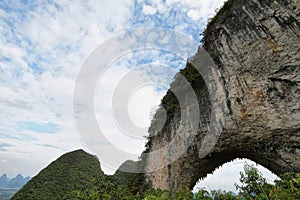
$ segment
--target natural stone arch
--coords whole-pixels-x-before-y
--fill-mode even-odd
[[[241,0],[230,0],[212,21],[205,32],[204,41],[204,46],[218,66],[218,72],[223,83],[226,97],[223,119],[224,124],[221,135],[211,151],[203,158],[199,157],[202,140],[209,125],[208,116],[211,111],[207,85],[199,75],[195,81],[193,87],[198,97],[201,112],[199,130],[193,142],[175,162],[169,163],[173,155],[173,150],[166,156],[146,156],[146,181],[155,188],[170,189],[176,190],[185,185],[191,188],[195,185],[198,179],[205,177],[208,173],[212,173],[217,167],[236,158],[247,158],[267,168],[278,175],[288,171],[300,172],[300,52],[300,6],[298,0],[285,1],[281,0],[251,0],[247,1]],[[190,138],[187,130],[178,130],[178,123],[180,119],[180,107],[169,104],[168,101],[162,103],[164,107],[169,106],[169,114],[171,115],[162,131],[156,132],[155,127],[159,121],[159,110],[150,129],[150,138],[147,144],[147,153],[161,148],[167,144],[178,134],[183,133],[185,141],[175,143],[172,149],[181,149],[183,144]],[[196,74],[192,70],[191,66],[201,62],[196,55],[188,63],[183,73]],[[149,170],[154,163],[162,163],[164,167],[155,171]],[[170,92],[166,99],[176,103]],[[175,78],[173,85],[178,85]]]

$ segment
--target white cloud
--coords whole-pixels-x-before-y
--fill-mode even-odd
[[[129,65],[125,65],[123,61],[121,66],[114,62],[105,72],[99,81],[96,93],[95,94],[95,105],[97,121],[105,138],[110,144],[110,146],[103,145],[98,147],[101,161],[108,173],[111,173],[118,168],[120,164],[129,159],[137,160],[144,148],[145,140],[144,136],[146,136],[150,120],[149,118],[150,114],[150,108],[155,105],[159,105],[162,94],[155,91],[151,86],[139,88],[137,91],[133,90],[121,90],[123,98],[119,100],[124,102],[126,97],[130,97],[126,109],[129,115],[128,118],[121,118],[122,122],[117,120],[116,115],[122,114],[117,109],[115,115],[113,113],[113,108],[116,108],[112,105],[114,93],[118,87],[122,87],[121,80],[127,75],[135,71],[137,68],[130,69]],[[129,120],[129,122],[141,128],[141,130],[135,130],[131,131],[122,126],[123,120]],[[145,83],[144,79],[136,75],[132,83],[138,79],[140,79],[139,83]],[[108,155],[102,155],[105,151],[110,152]],[[125,154],[118,154],[118,151],[121,151]],[[125,60],[129,61],[131,57]],[[138,87],[142,85],[135,85]],[[95,133],[93,134],[99,134],[99,132]]]
[[[148,5],[144,5],[143,8],[143,12],[147,15],[154,15],[157,11],[157,9],[153,7]]]
[[[165,0],[167,1],[159,0],[154,0],[146,3],[141,0],[135,0],[135,7],[137,8],[134,12],[134,16],[131,20],[132,27],[160,27],[172,29],[179,32],[187,35],[197,41],[202,40],[200,35],[204,29],[207,22],[215,13],[215,10],[221,7],[225,0],[213,0],[215,1],[203,0],[200,1],[196,0]],[[148,7],[153,13],[156,11],[154,15],[147,14],[143,11],[148,11]]]
[[[211,1],[205,0],[198,1],[200,0],[167,0],[166,3],[167,6],[173,6],[177,4],[178,6],[182,6],[187,8],[187,15],[193,19],[193,20],[197,20],[201,19],[205,21],[209,18],[213,16],[215,13],[216,9],[220,8],[223,4],[225,0],[215,0]]]
[[[192,9],[188,11],[188,14],[187,12],[188,17],[192,18],[193,20],[197,20],[202,16],[200,16],[198,11],[194,9]]]

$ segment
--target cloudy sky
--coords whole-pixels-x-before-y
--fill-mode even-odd
[[[31,176],[36,174],[56,158],[66,152],[81,148],[94,153],[85,142],[84,133],[78,131],[73,105],[74,91],[78,75],[84,63],[93,51],[117,35],[133,29],[148,27],[162,28],[175,31],[200,44],[200,35],[208,20],[222,4],[224,0],[154,0],[150,1],[134,0],[130,1],[110,0],[80,0],[76,1],[62,0],[39,0],[35,1],[23,0],[1,0],[0,5],[0,117],[0,174],[6,173],[11,177],[19,173]],[[152,79],[148,83],[131,93],[127,109],[131,120],[138,126],[147,129],[154,111],[177,70],[184,67],[185,58],[160,50],[153,50],[146,52],[141,50],[130,52],[111,61],[110,65],[103,76],[98,80],[94,96],[95,100],[95,115],[98,123],[109,142],[102,146],[110,145],[127,152],[130,156],[119,159],[115,166],[102,166],[107,173],[112,173],[116,167],[126,159],[136,159],[142,150],[145,142],[146,131],[139,135],[127,135],[121,131],[112,112],[112,98],[116,87],[120,86],[123,78],[137,66],[153,64],[159,65],[160,72],[155,74],[155,65],[150,73],[144,70],[137,71],[143,80]],[[231,189],[238,176],[238,171],[242,170],[243,161],[237,161],[216,172],[219,178],[210,178],[201,183],[210,188],[213,184],[218,188]],[[216,182],[225,177],[227,181]]]

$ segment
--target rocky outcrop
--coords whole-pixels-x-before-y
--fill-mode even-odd
[[[204,34],[203,45],[216,65],[214,69],[211,63],[203,62],[204,51],[199,48],[199,52],[187,62],[187,66],[181,73],[193,90],[197,100],[195,104],[193,94],[186,94],[186,88],[187,82],[182,81],[182,76],[177,75],[154,118],[152,124],[146,150],[144,156],[146,163],[146,180],[148,184],[156,188],[176,190],[185,185],[192,188],[200,178],[204,177],[223,164],[236,158],[248,158],[264,166],[278,175],[284,172],[291,171],[300,172],[300,36],[300,0],[229,0],[208,26]],[[167,113],[166,124],[162,125],[160,120]],[[208,72],[204,73],[200,71],[206,68]]]

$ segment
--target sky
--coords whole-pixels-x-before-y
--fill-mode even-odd
[[[153,27],[173,31],[200,44],[201,34],[207,22],[223,4],[225,0],[154,0],[150,1],[134,0],[129,1],[111,0],[80,0],[76,1],[58,0],[31,1],[27,0],[1,0],[0,5],[0,153],[0,174],[7,173],[10,178],[21,172],[25,176],[34,176],[43,168],[62,154],[77,149],[82,148],[91,153],[96,154],[86,140],[88,133],[83,133],[78,126],[74,104],[74,92],[83,67],[93,52],[103,45],[109,49],[118,35],[126,33],[131,30]],[[104,161],[101,167],[107,173],[111,173],[123,162],[128,159],[136,159],[143,150],[151,118],[165,93],[176,72],[185,66],[186,58],[175,53],[159,49],[143,50],[139,49],[131,50],[109,61],[109,66],[97,81],[93,97],[95,117],[104,135],[108,142],[100,144],[108,150],[118,149],[126,152],[128,156],[120,156],[111,163]],[[135,74],[135,81],[141,80],[143,84],[128,93],[129,101],[126,108],[131,121],[142,130],[138,135],[132,135],[122,129],[117,121],[118,117],[114,115],[112,105],[116,89],[123,86],[123,81],[131,74]],[[237,173],[242,170],[244,159],[225,165],[223,171],[215,171],[219,176],[201,181],[200,185],[210,187],[214,185],[219,188],[232,189],[233,181],[237,181]],[[220,182],[220,177],[230,177],[231,181]],[[101,161],[106,156],[97,154]],[[273,180],[275,176],[268,174],[269,179]],[[101,58],[105,59],[105,51]]]

